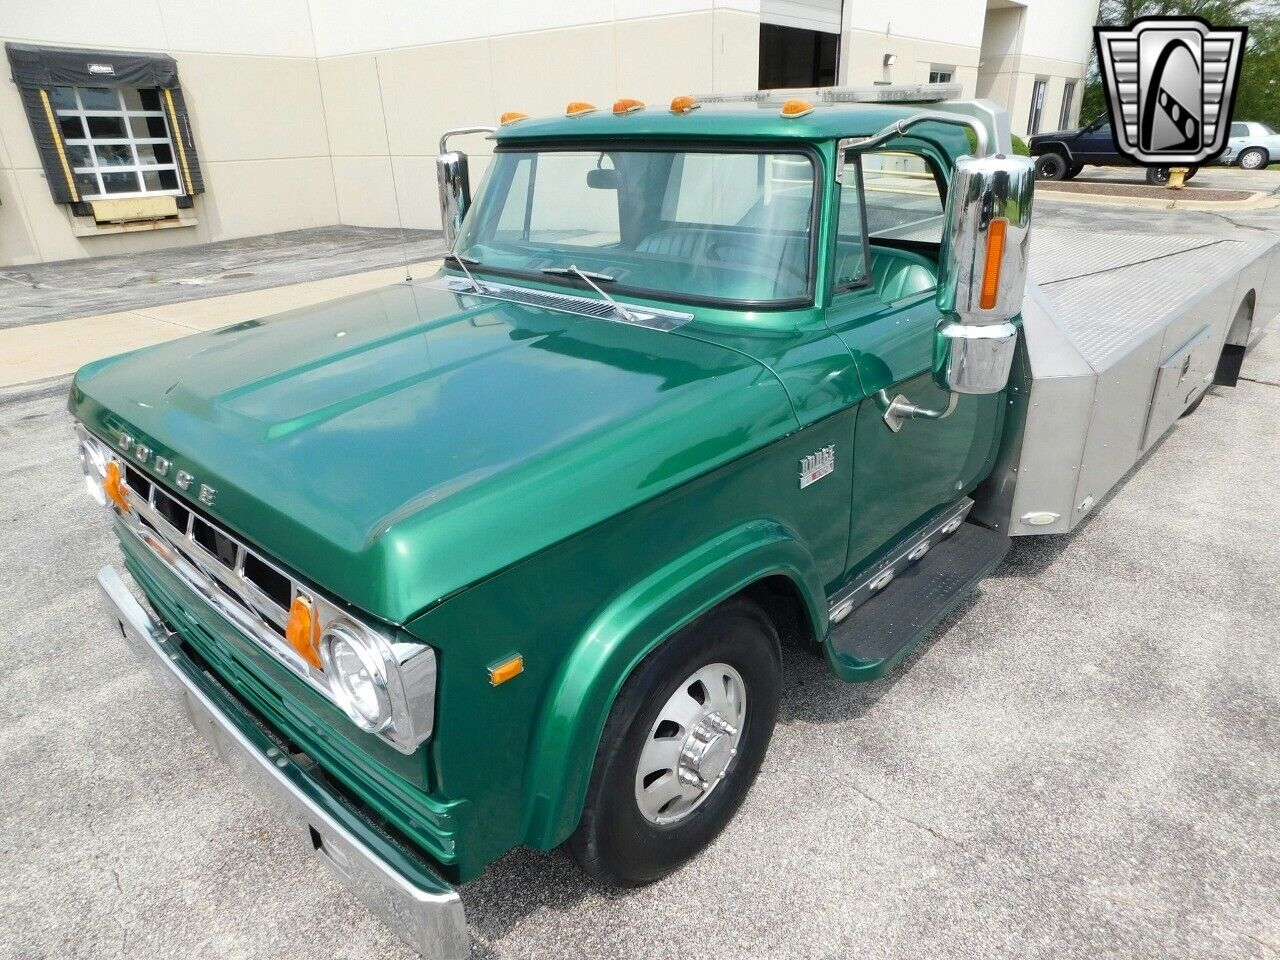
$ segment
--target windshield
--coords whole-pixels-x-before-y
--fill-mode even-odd
[[[611,292],[658,296],[675,301],[777,304],[811,300],[811,281],[814,168],[809,154],[695,150],[500,150],[495,156],[478,199],[465,218],[455,248],[473,271],[527,275],[541,280],[565,277],[563,269],[574,264]]]

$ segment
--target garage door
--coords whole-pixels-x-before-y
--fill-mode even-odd
[[[841,0],[761,0],[761,19],[762,23],[823,32],[838,33],[841,27]]]

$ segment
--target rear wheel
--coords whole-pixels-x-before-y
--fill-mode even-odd
[[[1269,161],[1269,156],[1267,151],[1258,147],[1252,147],[1243,151],[1238,158],[1238,162],[1241,168],[1249,170],[1255,170],[1265,168]]]
[[[1068,167],[1066,160],[1060,153],[1047,153],[1036,158],[1035,169],[1036,178],[1042,180],[1055,181],[1063,179],[1066,174]]]
[[[639,886],[665,877],[711,842],[733,817],[757,775],[775,725],[780,695],[780,658],[777,631],[757,605],[737,599],[717,608],[666,642],[637,668],[619,696],[601,738],[580,826],[567,843],[568,852],[587,873],[610,886]]]

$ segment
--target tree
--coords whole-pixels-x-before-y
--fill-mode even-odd
[[[1280,2],[1276,0],[1100,0],[1098,25],[1125,26],[1140,16],[1199,16],[1216,25],[1247,26],[1249,33],[1239,82],[1234,118],[1260,121],[1280,130]],[[1096,48],[1092,53],[1086,77],[1082,101],[1081,118],[1084,123],[1107,114],[1107,106],[1097,65]]]

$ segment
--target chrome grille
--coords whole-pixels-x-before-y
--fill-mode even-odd
[[[443,289],[455,294],[484,297],[566,313],[622,323],[628,323],[664,332],[674,330],[692,321],[692,314],[649,308],[640,308],[630,303],[624,304],[632,320],[620,316],[608,302],[589,297],[565,294],[492,282],[487,280],[483,282],[484,292],[478,292],[468,280],[461,278],[445,278],[431,283],[434,288]]]

